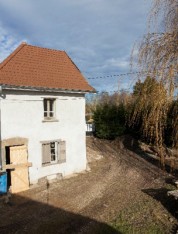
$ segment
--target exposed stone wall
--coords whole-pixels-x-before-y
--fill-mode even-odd
[[[2,162],[2,169],[5,164],[6,166],[6,158],[5,147],[14,146],[22,145],[26,145],[26,146],[28,150],[28,140],[27,138],[15,137],[13,138],[5,139],[1,142]]]

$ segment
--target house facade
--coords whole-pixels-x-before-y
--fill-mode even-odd
[[[85,94],[88,92],[94,92],[94,90],[86,81],[79,70],[76,66],[64,51],[52,50],[33,46],[23,43],[5,60],[0,65],[0,87],[1,129],[1,148],[0,165],[2,171],[7,171],[8,179],[8,184],[14,193],[28,189],[30,184],[38,183],[40,179],[47,178],[47,180],[54,179],[61,175],[64,176],[87,169],[86,168],[86,149],[85,118]]]

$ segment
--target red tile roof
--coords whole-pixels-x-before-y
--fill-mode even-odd
[[[96,91],[90,86],[83,76],[80,71],[77,67],[68,56],[65,51],[61,51],[49,49],[28,45],[26,43],[22,43],[15,51],[0,64],[0,84],[3,85],[9,85],[9,86],[41,88],[79,91],[90,92]]]

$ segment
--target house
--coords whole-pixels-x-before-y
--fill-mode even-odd
[[[90,119],[86,121],[86,135],[88,136],[93,135],[93,134],[95,130],[94,120],[91,118]]]
[[[8,183],[14,193],[28,189],[30,184],[36,184],[40,179],[47,178],[47,180],[54,179],[61,175],[65,176],[77,172],[79,172],[86,169],[86,149],[85,118],[85,94],[89,92],[96,92],[87,82],[77,67],[69,57],[66,52],[38,47],[22,43],[15,51],[0,64],[0,120],[1,127],[0,136],[1,148],[0,163],[1,171],[7,171]]]

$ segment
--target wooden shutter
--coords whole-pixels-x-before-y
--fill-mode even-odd
[[[62,141],[58,142],[58,159],[59,163],[63,163],[66,162],[66,142],[65,141]]]
[[[51,162],[51,158],[50,147],[50,143],[44,143],[46,144],[42,144],[42,164],[47,164]]]

